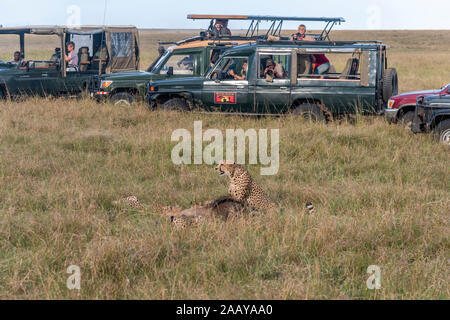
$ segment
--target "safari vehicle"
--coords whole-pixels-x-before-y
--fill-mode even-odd
[[[332,41],[291,41],[279,40],[265,41],[235,47],[226,51],[215,65],[204,77],[199,77],[154,81],[148,84],[148,101],[151,108],[190,110],[197,107],[207,111],[232,112],[247,114],[279,114],[294,113],[313,120],[330,120],[339,114],[369,113],[382,114],[391,95],[397,94],[398,87],[396,69],[387,69],[387,46],[380,42]],[[326,74],[314,74],[310,55],[325,54],[333,64]],[[283,67],[284,75],[280,78],[264,75],[268,59]],[[244,79],[237,79],[230,74],[245,74]],[[245,62],[247,66],[247,70],[242,70]]]
[[[112,75],[93,76],[89,88],[92,96],[100,101],[109,99],[113,103],[117,105],[129,105],[139,100],[143,101],[146,95],[146,84],[152,80],[174,79],[204,76],[225,50],[234,46],[250,43],[274,37],[280,37],[284,21],[318,21],[327,23],[324,29],[320,34],[310,34],[309,36],[319,39],[329,39],[329,34],[333,26],[345,21],[343,18],[310,18],[238,15],[188,15],[187,19],[198,20],[210,20],[209,28],[198,35],[175,43],[160,42],[159,56],[146,71],[136,71],[120,73]],[[226,32],[220,32],[215,26],[219,25],[229,31],[227,27],[229,20],[234,21],[242,20],[249,21],[250,25],[246,33],[241,35],[232,35]],[[264,21],[269,23],[268,29],[262,32],[259,28]],[[166,50],[163,46],[172,45]]]
[[[0,64],[0,97],[13,97],[25,94],[32,95],[71,95],[78,94],[85,90],[92,75],[97,74],[107,74],[138,69],[139,61],[139,41],[137,29],[133,26],[119,27],[103,27],[99,26],[83,27],[79,29],[72,29],[65,27],[50,27],[30,26],[19,28],[0,28],[0,35],[19,35],[19,40],[21,57],[24,61],[18,65],[7,63]],[[55,36],[59,37],[59,46],[55,48],[55,52],[48,60],[42,61],[25,60],[25,35],[34,35]],[[79,69],[69,68],[65,59],[61,59],[66,53],[66,44],[70,41],[74,41],[79,60]]]
[[[444,145],[450,146],[450,95],[431,95],[418,97],[416,106],[415,115],[411,128],[414,133],[424,133],[433,132],[434,138]]]

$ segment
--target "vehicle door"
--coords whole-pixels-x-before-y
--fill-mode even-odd
[[[291,82],[290,78],[291,68],[291,52],[272,52],[266,51],[264,52],[259,52],[257,56],[257,66],[258,64],[257,76],[255,88],[255,100],[254,111],[261,114],[276,113],[281,113],[289,107],[291,103]]]
[[[19,68],[23,70],[15,79],[18,87],[18,91],[31,95],[39,95],[54,94],[57,88],[58,78],[58,72],[57,66],[53,62],[43,61],[30,61],[23,67]]]
[[[249,103],[253,101],[249,97],[249,86],[247,74],[248,70],[248,57],[243,56],[241,57],[225,57],[220,60],[212,71],[208,74],[208,78],[203,82],[202,100],[206,108],[211,111],[246,113],[250,113],[251,109]]]
[[[205,63],[204,60],[203,50],[201,49],[181,50],[174,50],[158,68],[156,71],[156,73],[169,78],[177,78],[198,77],[202,76],[204,72],[204,68],[201,67]]]

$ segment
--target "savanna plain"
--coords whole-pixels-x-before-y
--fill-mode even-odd
[[[261,118],[208,114],[149,111],[143,103],[129,108],[97,103],[88,99],[33,98],[0,102],[0,299],[449,299],[450,148],[437,144],[429,135],[415,135],[400,126],[387,124],[381,117],[357,116],[355,120],[318,124],[298,121],[295,117]],[[193,123],[201,119],[204,129],[280,129],[280,166],[277,176],[261,176],[258,164],[246,167],[269,196],[283,208],[280,215],[248,217],[232,221],[212,220],[193,228],[175,230],[156,207],[177,205],[185,208],[227,194],[227,179],[219,177],[211,165],[174,165],[171,159],[171,133],[180,127],[193,131]],[[398,69],[401,92],[438,88],[450,81],[450,31],[336,31],[332,36],[337,39],[381,40],[389,45],[389,65]],[[199,30],[141,30],[141,69],[145,69],[157,56],[157,40],[176,41],[196,34]],[[28,36],[26,40],[29,59],[48,58],[58,43],[55,37]],[[18,37],[6,36],[0,39],[0,59],[9,61],[18,44]],[[68,290],[66,270],[71,264],[81,267],[81,290]],[[381,268],[381,290],[369,290],[366,284],[370,264]],[[140,209],[113,206],[111,202],[130,195],[136,195],[144,206]],[[315,213],[308,214],[303,205],[309,201],[315,204]]]

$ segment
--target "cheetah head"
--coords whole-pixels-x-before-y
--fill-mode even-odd
[[[240,167],[239,165],[229,161],[220,161],[216,167],[215,168],[216,172],[217,170],[219,174],[219,176],[228,175],[230,178],[234,176],[235,171]]]

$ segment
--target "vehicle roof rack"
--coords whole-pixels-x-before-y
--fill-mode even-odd
[[[263,38],[267,38],[270,36],[280,36],[281,34],[283,23],[285,21],[310,22],[322,22],[326,23],[325,27],[318,37],[319,40],[327,39],[330,40],[329,35],[333,27],[338,24],[339,25],[345,21],[345,19],[341,17],[298,17],[276,16],[241,15],[219,15],[197,14],[189,14],[186,18],[194,20],[211,20],[211,26],[214,20],[247,20],[251,22],[246,34],[246,37],[253,37],[258,35],[260,22],[265,21],[273,22]]]

